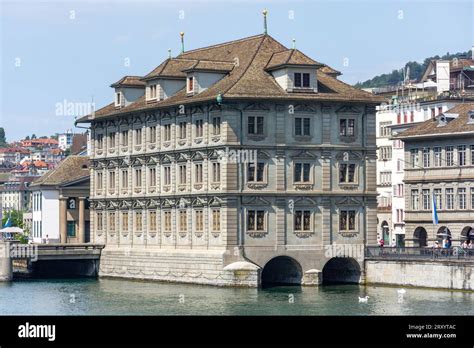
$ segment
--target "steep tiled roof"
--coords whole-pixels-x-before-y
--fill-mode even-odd
[[[457,114],[458,116],[448,122],[444,125],[440,125],[437,117],[423,122],[398,134],[395,138],[406,138],[419,136],[440,135],[454,135],[457,133],[474,132],[474,123],[469,123],[469,117],[468,112],[473,111],[474,113],[474,103],[464,103],[458,105],[443,113],[444,115],[449,116],[449,114]]]
[[[145,88],[146,84],[145,82],[141,80],[143,78],[139,76],[125,76],[118,81],[112,84],[111,87],[115,88],[116,87],[122,87],[141,88]]]
[[[144,77],[144,79],[164,77],[184,78],[186,73],[182,72],[203,61],[237,62],[229,73],[223,78],[202,92],[191,96],[187,94],[184,88],[165,100],[150,102],[143,96],[131,104],[120,109],[115,109],[113,103],[95,112],[95,119],[99,118],[139,111],[192,103],[215,100],[217,95],[221,93],[223,100],[247,98],[282,100],[326,100],[379,103],[386,100],[380,97],[353,87],[338,80],[332,76],[318,70],[318,93],[302,92],[296,94],[287,92],[280,87],[270,73],[265,70],[273,59],[272,66],[276,66],[277,63],[286,62],[293,64],[313,66],[317,68],[322,65],[297,50],[290,50],[268,35],[257,35],[251,37],[185,52],[174,58],[167,59],[150,73]],[[83,117],[76,122],[85,122],[91,119],[87,117]]]
[[[164,77],[179,78],[185,78],[187,74],[182,71],[188,69],[199,61],[195,59],[187,59],[178,57],[176,58],[171,58],[166,60],[156,68],[144,77],[144,80],[148,80],[154,78]]]
[[[89,157],[85,156],[69,156],[63,161],[54,169],[48,172],[41,177],[37,180],[33,182],[31,186],[56,186],[64,184],[78,180],[83,178],[87,178],[90,174],[89,169]]]
[[[212,60],[198,60],[194,65],[187,69],[183,70],[184,72],[191,71],[208,71],[225,72],[229,72],[233,69],[237,62],[210,61]]]
[[[317,62],[305,55],[297,49],[289,49],[277,53],[273,53],[266,67],[266,70],[272,70],[284,66],[288,65],[307,66],[312,66],[317,67],[323,65]]]
[[[330,67],[326,65],[325,65],[317,70],[319,71],[317,72],[321,72],[331,76],[338,76],[343,74],[341,72]]]

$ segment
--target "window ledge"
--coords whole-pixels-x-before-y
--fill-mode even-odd
[[[268,183],[262,182],[249,182],[248,184],[247,182],[247,187],[251,189],[258,190],[266,188],[268,185]]]

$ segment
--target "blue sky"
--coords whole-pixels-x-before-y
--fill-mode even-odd
[[[98,108],[113,101],[113,90],[108,86],[125,75],[142,75],[149,72],[167,57],[169,47],[175,56],[180,50],[179,32],[184,30],[186,48],[191,49],[257,34],[263,31],[262,9],[267,8],[269,12],[268,23],[270,35],[290,48],[294,37],[298,48],[316,60],[327,64],[343,72],[342,81],[353,83],[402,67],[406,61],[421,60],[431,55],[468,50],[473,45],[474,17],[472,1],[387,1],[378,0],[356,1],[167,1],[16,1],[0,0],[1,75],[0,98],[0,126],[5,128],[8,141],[17,140],[33,133],[39,136],[53,134],[73,127],[74,116],[57,114],[58,102],[87,103],[93,99]]]

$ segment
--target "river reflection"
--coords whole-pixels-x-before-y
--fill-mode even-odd
[[[53,279],[49,280],[18,280],[11,283],[0,283],[0,315],[7,315],[372,315],[474,315],[474,293],[451,291],[406,288],[406,293],[402,295],[398,292],[400,288],[392,287],[349,285],[336,285],[317,287],[300,287],[284,286],[260,289],[224,288],[194,285],[107,279]],[[359,298],[369,295],[368,303],[359,303]]]

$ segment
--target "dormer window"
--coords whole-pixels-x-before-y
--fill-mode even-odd
[[[310,74],[308,73],[294,73],[294,87],[297,88],[310,88]]]
[[[194,77],[191,76],[187,78],[187,93],[192,93],[194,90]]]
[[[120,107],[122,104],[122,93],[120,92],[116,92],[115,95],[115,105],[116,107]]]
[[[150,94],[149,95],[150,99],[156,99],[157,97],[157,86],[156,84],[154,85],[150,85],[149,90]]]

